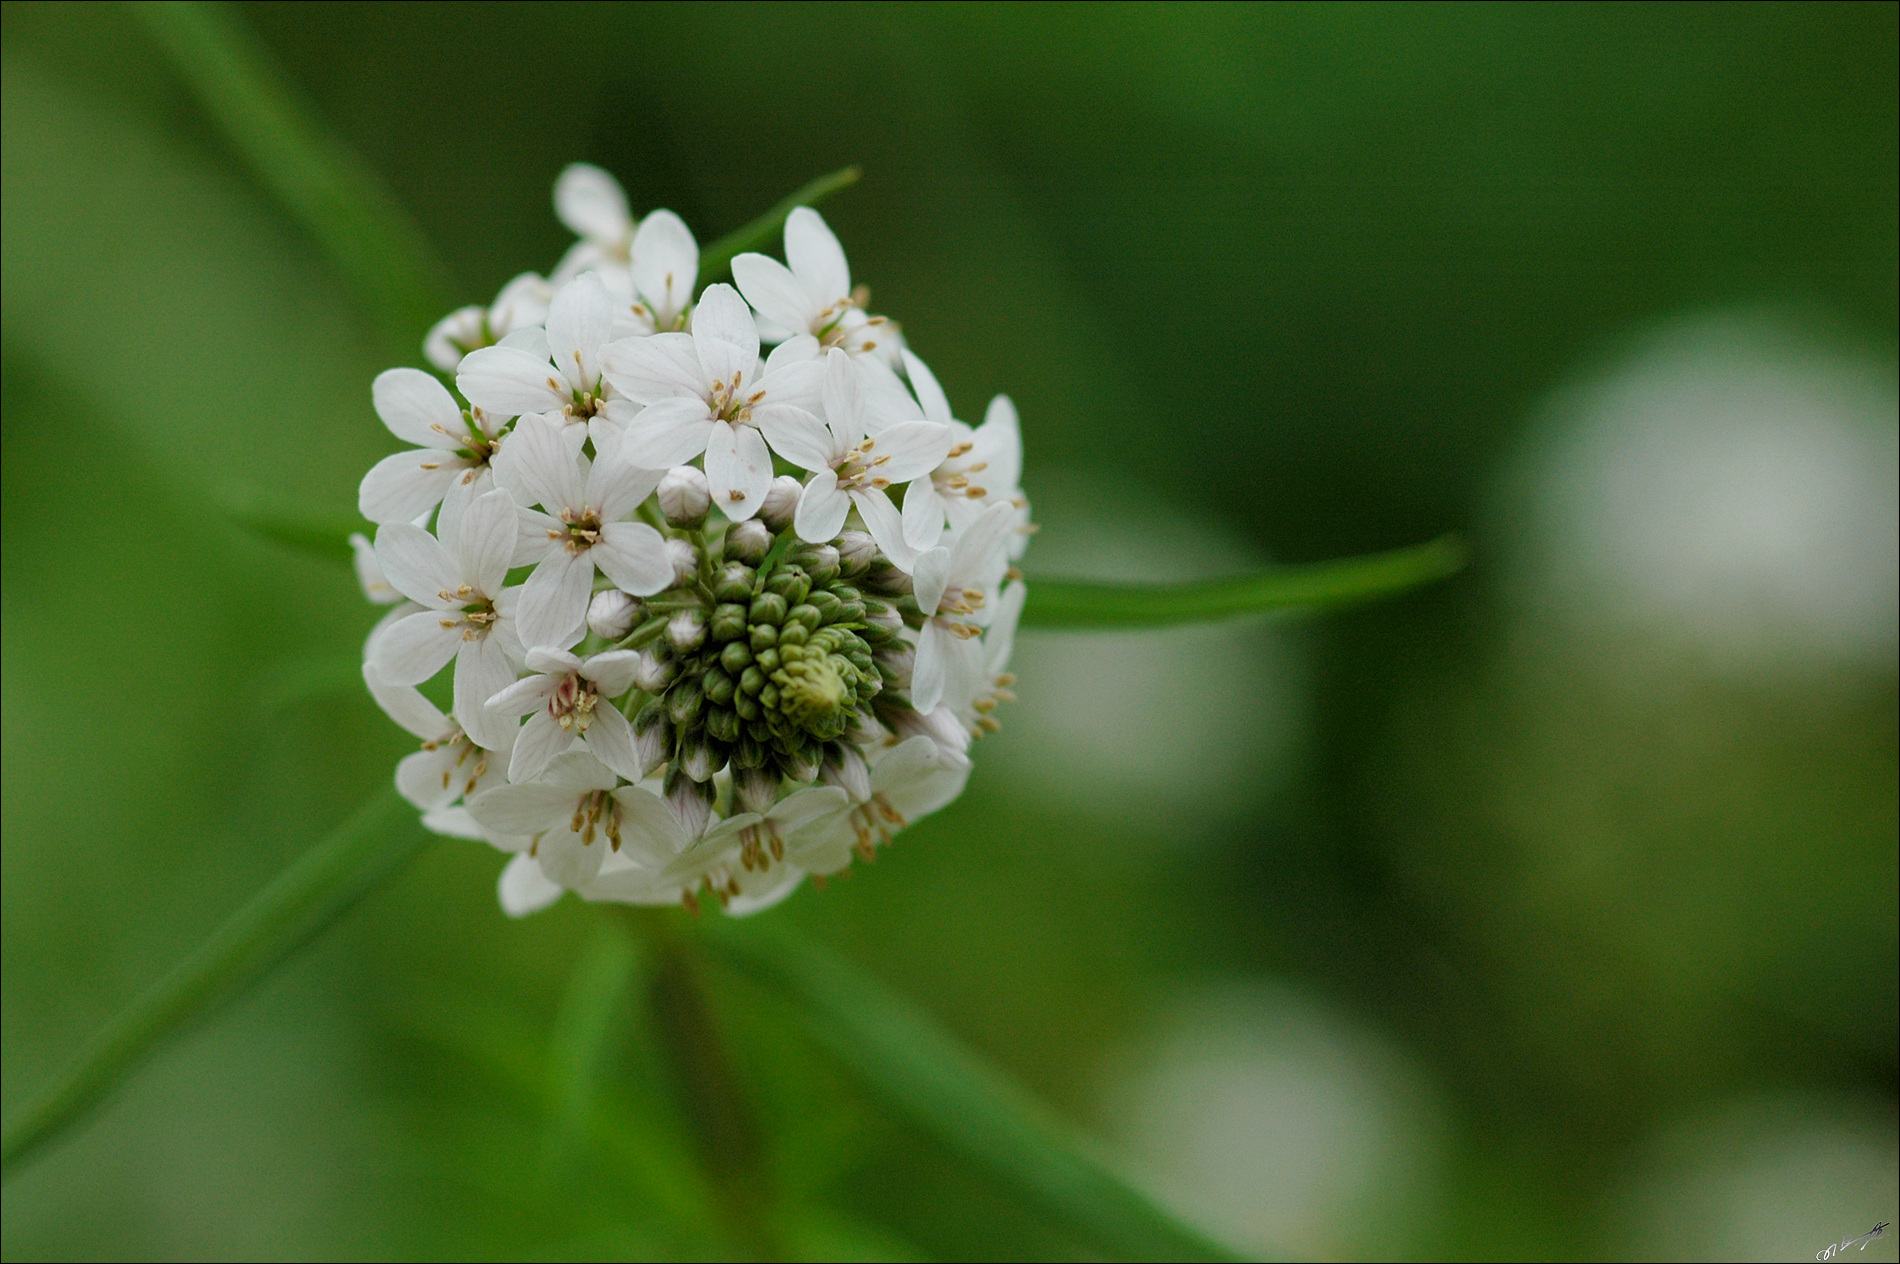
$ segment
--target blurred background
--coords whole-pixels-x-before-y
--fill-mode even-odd
[[[854,876],[772,913],[910,996],[1100,1137],[1173,1206],[1240,1249],[1322,1258],[1804,1258],[1896,1214],[1896,11],[1894,5],[1281,7],[262,5],[241,7],[295,82],[414,212],[471,303],[565,248],[548,190],[564,163],[593,160],[711,241],[816,174],[859,162],[865,179],[824,207],[862,278],[971,419],[997,391],[1017,400],[1039,520],[1029,574],[1145,579],[1341,556],[1465,530],[1478,560],[1455,582],[1345,616],[1112,635],[1024,633],[1018,693],[964,797]],[[346,570],[247,536],[218,507],[239,488],[346,510],[371,460],[397,446],[368,407],[384,354],[318,250],[256,185],[134,22],[114,6],[4,6],[4,1104],[11,1117],[101,1023],[385,781],[410,742],[351,683],[357,644],[375,618]],[[577,1131],[549,1101],[547,1068],[613,929],[576,900],[517,924],[495,908],[499,853],[447,839],[264,986],[156,1060],[78,1135],[4,1186],[6,1258],[718,1256],[723,1246],[634,1005],[614,1010],[609,1090]],[[764,996],[715,974],[720,1018],[768,1140],[762,1188],[786,1250],[814,1258],[1065,1257],[1079,1246],[867,1096]],[[1892,1235],[1853,1258],[1895,1259]]]

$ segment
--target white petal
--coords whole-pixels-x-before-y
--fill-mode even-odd
[[[633,731],[625,716],[605,701],[596,706],[592,722],[585,735],[589,750],[605,765],[630,781],[639,781],[642,771],[635,747]]]
[[[992,680],[1005,670],[1013,649],[1013,641],[1026,599],[1026,584],[1020,580],[1009,584],[1002,590],[983,638],[985,653],[985,673]]]
[[[515,671],[501,645],[492,634],[462,641],[457,652],[454,679],[454,715],[463,728],[478,744],[491,750],[504,748],[515,740],[518,726],[514,718],[487,711],[485,703],[514,682]]]
[[[772,450],[785,459],[806,470],[830,472],[833,462],[845,454],[835,443],[831,429],[807,410],[793,407],[774,408],[756,410],[755,419]]]
[[[397,453],[381,460],[366,474],[359,488],[359,511],[364,518],[377,523],[412,521],[441,501],[451,485],[467,468],[462,460],[438,450],[425,448]]]
[[[662,866],[687,847],[689,842],[670,808],[660,798],[648,791],[630,786],[615,791],[614,796],[622,811],[622,851],[635,859],[656,867]]]
[[[437,322],[425,336],[423,347],[425,357],[441,371],[453,373],[468,349],[484,342],[482,323],[487,314],[483,307],[475,305],[460,308]]]
[[[822,393],[825,368],[825,360],[814,357],[778,362],[769,366],[767,372],[758,382],[758,390],[764,397],[759,405],[752,406],[755,420],[761,406],[793,406],[814,412],[822,410]]]
[[[466,808],[459,806],[431,809],[424,812],[422,822],[425,828],[438,835],[474,841],[489,841],[491,836],[467,812]],[[511,847],[502,850],[516,850]]]
[[[771,871],[755,875],[741,874],[741,893],[729,899],[722,910],[728,916],[748,916],[776,906],[792,894],[805,877],[804,871],[791,865],[781,865]]]
[[[1017,411],[1007,395],[997,395],[989,404],[983,424],[976,432],[971,460],[986,460],[987,468],[980,472],[980,481],[991,490],[1005,494],[1019,484],[1021,468],[1021,438]]]
[[[650,596],[673,584],[674,570],[665,550],[665,540],[655,529],[643,523],[618,522],[602,526],[599,542],[590,551],[594,564],[621,589],[636,596]]]
[[[551,304],[545,328],[552,360],[575,389],[597,394],[601,376],[600,353],[610,334],[614,318],[614,306],[598,273],[588,273],[561,289]]]
[[[396,621],[375,640],[372,665],[378,676],[391,685],[418,685],[435,676],[455,655],[462,643],[462,632],[459,626],[442,627],[449,618],[441,611],[425,610]]]
[[[940,546],[920,554],[911,570],[914,594],[920,609],[928,616],[936,613],[950,576],[951,549]]]
[[[871,459],[889,458],[875,468],[877,474],[894,482],[906,482],[931,471],[941,464],[958,437],[947,424],[927,421],[905,421],[889,426],[876,435],[868,452]]]
[[[990,571],[1002,569],[995,564],[1005,559],[1005,547],[1016,522],[1016,508],[1009,503],[998,503],[985,510],[957,540],[949,570],[950,577],[966,585],[987,581]]]
[[[490,306],[488,314],[491,329],[503,345],[510,345],[508,339],[545,321],[553,295],[553,289],[547,280],[532,272],[524,272],[513,278],[503,286]]]
[[[781,830],[788,833],[801,828],[818,817],[847,809],[850,805],[850,796],[842,789],[832,785],[799,790],[782,800],[766,813],[767,817],[778,825]]]
[[[908,573],[918,564],[918,554],[905,542],[902,518],[897,509],[883,491],[872,490],[851,492],[851,497],[872,536],[893,565]]]
[[[824,469],[815,474],[805,487],[795,512],[794,528],[800,539],[815,543],[825,543],[835,539],[842,528],[851,504],[851,497],[838,489],[836,476],[830,469]]]
[[[462,579],[482,596],[491,599],[501,592],[518,540],[520,518],[513,497],[505,490],[496,488],[471,503],[459,521],[456,545]]]
[[[631,217],[624,192],[616,178],[600,168],[586,163],[574,163],[565,168],[557,179],[554,190],[555,211],[562,223],[579,236],[606,244],[622,244],[631,229]]]
[[[465,746],[458,744],[412,753],[399,761],[395,773],[395,784],[402,797],[414,806],[425,811],[445,806],[459,798],[462,782],[456,778],[457,757],[467,751]]]
[[[953,420],[953,414],[946,396],[937,380],[924,362],[906,348],[902,354],[907,376],[913,392],[927,419],[947,423]]]
[[[578,641],[590,597],[594,564],[589,551],[570,553],[563,547],[550,553],[535,569],[521,588],[516,618],[516,634],[527,649],[542,646],[564,648]]]
[[[467,432],[460,411],[446,389],[434,376],[414,368],[395,368],[379,374],[372,384],[373,403],[378,414],[392,433],[410,443],[425,447],[451,450],[461,447]]]
[[[521,728],[516,738],[507,773],[510,782],[528,782],[539,776],[553,759],[570,748],[574,741],[574,735],[560,726],[544,708],[536,711]]]
[[[867,355],[854,355],[852,359],[860,374],[864,388],[867,411],[865,421],[867,433],[877,434],[886,426],[902,421],[925,420],[923,412],[901,379],[881,358]]]
[[[559,686],[561,676],[549,674],[534,674],[517,681],[493,695],[485,702],[485,708],[500,715],[518,717],[540,709]],[[536,649],[531,655],[544,652]]]
[[[807,207],[793,209],[787,219],[784,234],[787,262],[816,307],[825,307],[850,295],[850,277],[845,255],[835,236],[818,213]]]
[[[492,466],[482,465],[461,469],[448,486],[436,522],[439,539],[460,539],[461,520],[469,505],[496,488],[497,483]]]
[[[756,512],[770,486],[773,477],[769,450],[760,432],[753,427],[715,423],[706,450],[705,469],[713,494],[713,502],[732,522],[743,521]]]
[[[630,399],[644,403],[675,397],[703,398],[710,384],[699,362],[692,336],[684,333],[663,333],[648,337],[632,337],[615,340],[602,348],[602,371],[609,382]]]
[[[930,477],[921,477],[907,484],[902,511],[904,538],[908,546],[920,552],[935,548],[945,527],[945,512],[943,502]]]
[[[866,410],[858,372],[853,366],[850,356],[840,349],[832,348],[827,354],[821,396],[824,415],[834,437],[834,454],[840,454],[856,445],[866,434]]]
[[[542,780],[563,787],[576,796],[595,790],[610,790],[619,783],[616,776],[583,747],[577,747],[557,757],[550,765]]]
[[[639,468],[664,469],[687,462],[704,451],[716,425],[705,402],[697,397],[677,397],[658,401],[648,406],[631,421],[623,433],[621,455]]]
[[[558,676],[562,676],[579,671],[583,665],[583,660],[563,648],[543,646],[529,649],[524,660],[531,671]]]
[[[873,785],[910,824],[943,807],[960,795],[971,771],[969,760],[952,757],[926,735],[907,739],[873,772]],[[914,761],[902,760],[908,747],[919,756]]]
[[[498,879],[498,900],[505,914],[512,918],[520,918],[549,907],[561,897],[565,889],[546,878],[536,858],[523,853],[513,856]]]
[[[736,283],[746,298],[765,319],[798,335],[808,334],[812,320],[825,304],[813,302],[803,286],[785,265],[764,255],[747,252],[733,257],[731,268]]]
[[[583,836],[571,832],[565,823],[550,830],[538,840],[535,856],[547,877],[571,890],[586,887],[598,873],[604,858],[610,848],[609,841],[596,825],[591,842],[583,842]]]
[[[395,522],[382,524],[377,531],[376,550],[377,560],[389,582],[411,599],[439,608],[452,605],[452,598],[442,596],[444,592],[453,593],[462,581],[459,569],[449,554],[433,536],[410,523]]]
[[[513,331],[498,339],[495,345],[527,351],[538,362],[550,361],[551,353],[545,329],[536,324],[531,326]]]
[[[425,741],[437,741],[447,736],[452,726],[448,718],[414,687],[388,684],[367,661],[363,667],[364,680],[373,698],[390,718],[415,736]]]
[[[538,504],[557,516],[563,509],[578,511],[584,508],[587,464],[576,443],[567,437],[570,431],[584,438],[585,430],[569,426],[557,416],[533,415],[523,417],[506,441],[498,460],[502,460],[510,481],[520,492],[524,506]]]
[[[493,346],[476,350],[463,359],[457,374],[457,387],[472,404],[496,415],[505,417],[560,409],[572,402],[571,391],[545,358],[538,359],[531,353],[516,347]]]
[[[594,682],[602,696],[609,698],[619,697],[631,688],[640,658],[640,653],[632,650],[613,650],[594,655],[581,664],[580,671],[588,679]]]
[[[596,451],[601,454],[588,475],[584,503],[604,521],[611,522],[626,516],[651,494],[664,476],[665,470],[641,467],[626,454],[623,435],[604,449],[597,444]]]
[[[565,527],[555,519],[536,510],[518,509],[515,551],[511,559],[510,568],[540,564],[554,549],[564,547],[559,541],[565,536]]]
[[[696,284],[699,256],[697,244],[690,230],[676,214],[667,210],[655,210],[644,219],[633,240],[631,251],[632,279],[637,292],[661,321],[668,322],[689,305]]]
[[[942,699],[946,683],[948,642],[956,639],[933,621],[927,621],[920,633],[913,672],[911,699],[913,707],[920,712],[930,712]]]
[[[696,353],[708,382],[731,385],[735,376],[751,377],[758,362],[759,339],[752,315],[743,298],[729,285],[722,283],[708,287],[694,312],[692,333]]]
[[[571,788],[544,780],[511,784],[481,792],[469,800],[467,806],[472,816],[484,827],[504,835],[532,835],[541,833],[560,823],[573,812],[578,796]]]
[[[815,337],[808,334],[797,334],[779,343],[766,358],[766,373],[768,377],[798,363],[813,362],[822,370],[825,350]]]

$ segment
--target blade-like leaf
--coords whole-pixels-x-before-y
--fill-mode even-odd
[[[1067,1124],[1015,1082],[937,1026],[929,1017],[835,955],[789,936],[762,922],[707,918],[700,939],[745,976],[794,1002],[814,1037],[881,1096],[950,1146],[1026,1193],[1111,1255],[1135,1258],[1180,1259],[1233,1259],[1234,1254],[1177,1220],[1117,1175]]]
[[[160,1044],[244,990],[329,925],[418,852],[427,840],[416,813],[391,787],[378,796],[318,844],[223,924],[210,938],[137,999],[90,1042],[47,1095],[6,1123],[0,1150],[6,1173],[79,1121],[144,1061]]]
[[[1425,544],[1361,557],[1276,569],[1259,574],[1177,584],[1135,585],[1031,578],[1021,622],[1026,627],[1075,629],[1153,627],[1210,621],[1262,611],[1340,607],[1390,596],[1456,574],[1467,562],[1467,550],[1458,536],[1448,535]]]
[[[831,194],[856,182],[861,176],[860,168],[852,166],[818,177],[785,198],[758,218],[707,246],[700,255],[699,280],[703,283],[720,280],[727,275],[732,260],[737,254],[764,248],[781,229],[790,212],[801,206],[813,206]]]
[[[448,274],[430,244],[374,171],[332,133],[237,11],[220,3],[134,3],[124,6],[149,32],[215,125],[262,182],[335,262],[394,353],[413,358],[426,328],[450,308]]]

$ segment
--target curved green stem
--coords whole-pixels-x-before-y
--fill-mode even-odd
[[[1138,585],[1030,578],[1022,622],[1025,627],[1080,629],[1154,627],[1210,621],[1271,610],[1336,608],[1386,597],[1454,575],[1465,567],[1469,553],[1459,536],[1447,535],[1425,544],[1360,557],[1271,570],[1258,574],[1176,584]]]
[[[744,226],[705,247],[700,254],[699,281],[704,282],[717,280],[727,274],[732,260],[737,254],[759,249],[769,244],[774,234],[779,232],[790,213],[798,207],[814,205],[831,194],[855,183],[861,177],[861,168],[851,166],[816,178],[777,203],[769,210]]]
[[[123,1011],[85,1047],[49,1093],[5,1123],[0,1153],[7,1174],[81,1119],[167,1039],[199,1021],[291,955],[416,854],[427,840],[414,811],[389,787],[318,844],[231,917],[207,940]]]

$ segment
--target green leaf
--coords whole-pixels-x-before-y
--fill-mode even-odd
[[[699,279],[702,283],[717,280],[729,273],[731,261],[737,254],[763,248],[779,232],[790,213],[798,207],[814,205],[833,193],[854,184],[861,177],[861,170],[854,165],[814,179],[778,203],[764,214],[737,230],[717,240],[702,250],[700,257]]]
[[[640,947],[620,926],[598,921],[575,965],[550,1037],[549,1069],[556,1101],[545,1143],[546,1176],[553,1184],[583,1150],[599,1093],[603,1059],[618,1020],[625,1018],[631,985],[642,964]]]
[[[326,837],[236,913],[206,941],[115,1018],[84,1049],[48,1094],[4,1124],[0,1155],[7,1174],[77,1122],[130,1075],[162,1043],[243,991],[324,929],[418,853],[427,839],[415,812],[391,786]]]
[[[262,182],[338,266],[393,353],[411,359],[429,325],[450,309],[448,272],[422,233],[374,171],[332,132],[235,9],[222,4],[181,2],[124,6],[152,36],[214,124]]]
[[[699,927],[701,940],[737,971],[795,1003],[812,1035],[887,1101],[955,1149],[1031,1197],[1111,1255],[1135,1258],[1223,1260],[1239,1257],[1178,1221],[1118,1175],[1070,1126],[1015,1082],[941,1029],[928,1016],[835,955],[792,938],[762,922],[709,918]]]
[[[1070,629],[1152,627],[1205,622],[1269,610],[1336,608],[1383,598],[1454,575],[1466,565],[1468,553],[1460,537],[1449,534],[1426,544],[1354,558],[1275,569],[1259,574],[1167,585],[1135,585],[1031,578],[1021,624],[1026,627]]]

